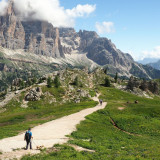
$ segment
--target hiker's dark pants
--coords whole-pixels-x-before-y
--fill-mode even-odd
[[[30,149],[32,149],[32,143],[31,139],[27,141],[26,142],[26,151],[28,148],[29,143],[30,145]]]

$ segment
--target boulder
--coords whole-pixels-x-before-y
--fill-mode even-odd
[[[25,98],[26,101],[36,101],[40,100],[40,98],[42,94],[41,88],[39,87],[31,89],[26,95]]]

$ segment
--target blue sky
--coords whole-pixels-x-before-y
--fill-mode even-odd
[[[116,44],[117,48],[118,48],[124,52],[128,52],[132,54],[136,59],[140,59],[144,57],[155,57],[160,58],[160,19],[160,0],[73,0],[61,0],[60,3],[65,8],[72,8],[79,4],[96,4],[96,9],[93,13],[86,17],[76,19],[75,29],[78,31],[79,29],[92,30],[96,30],[95,23],[97,22],[101,23],[105,21],[106,22],[110,22],[114,23],[114,32],[110,33],[103,33],[99,35],[106,37],[112,40],[112,42]]]

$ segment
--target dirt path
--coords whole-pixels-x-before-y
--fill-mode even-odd
[[[4,100],[2,101],[0,101],[0,108],[3,108],[6,104],[10,103],[8,102],[11,101],[13,98],[18,97],[19,97],[22,92],[25,91],[26,91],[32,88],[32,86],[25,88],[21,90],[15,91],[13,91],[6,94],[8,95],[6,95]],[[46,85],[46,82],[44,82],[42,83],[37,85],[42,86]]]
[[[34,154],[39,152],[36,150],[36,145],[40,146],[44,145],[47,148],[51,147],[55,144],[59,143],[60,144],[66,143],[69,139],[66,135],[70,135],[72,132],[76,130],[76,125],[80,123],[80,121],[81,121],[85,120],[85,116],[86,116],[98,110],[105,108],[105,107],[107,103],[105,102],[104,101],[103,105],[98,105],[93,108],[91,108],[85,109],[77,113],[75,113],[71,115],[63,117],[59,119],[55,120],[49,122],[38,126],[32,129],[33,137],[34,137],[33,144],[33,150],[29,151],[22,150],[22,149],[16,151],[12,151],[19,148],[23,148],[25,145],[24,137],[24,133],[17,136],[0,140],[0,151],[4,153],[0,155],[0,159],[3,159],[9,158],[11,159],[16,158],[20,159],[19,158],[29,153]],[[94,97],[93,100],[98,101],[98,97]]]
[[[7,94],[4,100],[0,102],[0,108],[1,108],[8,103],[11,99],[15,97],[15,94],[12,92],[11,92]]]

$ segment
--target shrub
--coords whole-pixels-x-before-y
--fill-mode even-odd
[[[57,76],[56,76],[53,83],[55,84],[53,85],[57,88],[59,88],[61,84],[60,83],[59,77]]]
[[[52,81],[51,77],[48,77],[47,82],[47,87],[50,88],[52,87]]]
[[[116,84],[118,79],[118,75],[117,71],[115,76],[114,80],[115,78],[115,82]]]
[[[111,86],[110,81],[106,76],[105,81],[105,85],[106,87],[110,87]]]
[[[79,80],[77,75],[73,83],[75,86],[79,86]]]

